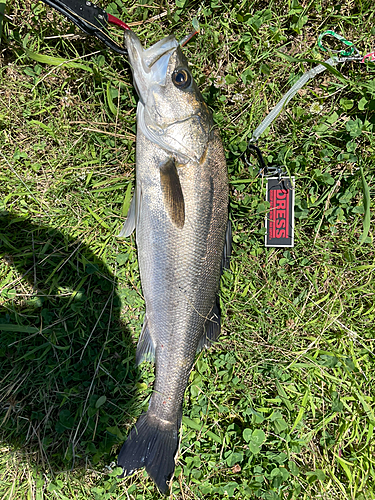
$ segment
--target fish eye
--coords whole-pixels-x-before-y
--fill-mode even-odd
[[[191,83],[192,79],[190,74],[187,70],[183,69],[178,69],[173,72],[172,77],[172,81],[175,86],[180,89],[185,89],[189,87]]]

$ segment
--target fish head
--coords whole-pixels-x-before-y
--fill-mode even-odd
[[[172,35],[167,36],[147,49],[143,48],[137,36],[131,31],[125,31],[125,41],[133,74],[134,84],[139,96],[139,103],[137,113],[137,125],[146,137],[158,146],[171,152],[180,163],[199,162],[207,148],[212,128],[212,116],[207,106],[204,102],[197,86],[193,78],[186,58],[183,54],[176,38]]]

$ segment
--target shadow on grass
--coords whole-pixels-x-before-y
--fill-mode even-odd
[[[129,330],[120,320],[121,300],[116,291],[117,279],[104,264],[83,243],[49,227],[36,225],[4,213],[0,218],[0,254],[5,262],[0,272],[0,441],[12,447],[22,448],[40,464],[49,467],[75,467],[87,462],[94,464],[103,460],[107,462],[114,460],[117,447],[124,439],[119,427],[126,417],[135,416],[137,396],[135,383],[140,377],[134,365],[135,350]]]

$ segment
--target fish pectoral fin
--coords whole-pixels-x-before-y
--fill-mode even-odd
[[[215,342],[216,342],[220,334],[221,328],[221,316],[219,296],[216,296],[216,301],[207,318],[204,325],[204,331],[198,345],[197,352],[198,354],[204,347],[209,348]]]
[[[184,199],[180,181],[175,162],[173,159],[169,159],[159,167],[160,171],[161,190],[162,190],[164,204],[167,212],[173,224],[179,228],[183,228],[185,220],[185,210]]]
[[[146,315],[145,318],[142,329],[141,334],[138,341],[136,355],[136,364],[138,365],[144,361],[154,361],[155,357],[155,345],[151,337],[148,325],[148,319]]]
[[[136,227],[139,220],[141,208],[142,192],[140,188],[136,187],[133,197],[130,204],[126,220],[118,236],[119,237],[126,237],[130,236]]]

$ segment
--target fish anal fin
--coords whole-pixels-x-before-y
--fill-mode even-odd
[[[141,333],[138,342],[136,354],[136,364],[138,365],[144,361],[154,361],[155,357],[155,346],[150,334],[148,323],[148,319],[146,315],[145,317]]]
[[[173,159],[169,159],[159,167],[160,173],[161,189],[162,191],[164,204],[167,212],[173,224],[180,229],[183,228],[185,220],[185,207],[183,194],[179,177],[176,165]]]
[[[216,301],[207,318],[204,325],[204,331],[198,345],[197,352],[199,352],[204,348],[209,348],[215,342],[216,342],[220,334],[221,328],[221,317],[219,297],[216,295]]]

